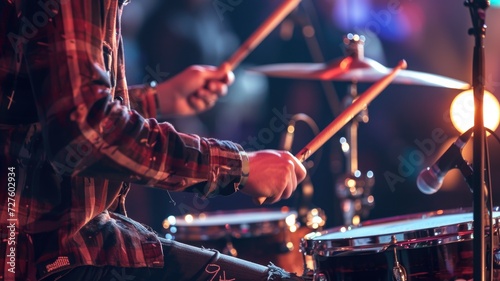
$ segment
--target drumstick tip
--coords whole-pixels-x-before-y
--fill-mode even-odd
[[[403,59],[399,61],[398,66],[398,67],[402,69],[406,69],[407,67],[407,63],[405,59]]]
[[[255,198],[254,200],[255,204],[259,205],[263,205],[266,199],[266,197],[258,197],[260,198]]]

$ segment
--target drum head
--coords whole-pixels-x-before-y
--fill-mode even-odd
[[[413,248],[430,246],[472,239],[473,229],[473,213],[456,210],[449,211],[441,211],[434,213],[424,213],[402,217],[392,218],[375,221],[368,221],[361,226],[355,227],[343,227],[332,229],[317,233],[311,233],[305,236],[302,246],[303,250],[306,254],[318,254],[322,256],[331,256],[349,251],[354,254],[363,251],[384,251],[390,246],[406,248]],[[494,211],[494,222],[500,217],[500,212]]]

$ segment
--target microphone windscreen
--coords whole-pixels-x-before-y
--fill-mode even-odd
[[[439,190],[443,182],[443,177],[439,177],[432,169],[433,168],[427,168],[422,171],[419,175],[417,179],[417,185],[419,189],[422,193],[430,195],[431,194],[433,194]]]

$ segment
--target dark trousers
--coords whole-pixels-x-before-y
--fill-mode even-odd
[[[165,266],[162,268],[127,268],[108,266],[103,267],[87,266],[78,267],[60,272],[43,279],[45,281],[86,281],[90,280],[95,281],[99,280],[112,281],[137,281],[148,280],[157,281],[164,280],[175,281],[179,280],[220,281],[230,281],[289,280],[303,280],[294,274],[291,274],[271,264],[268,267],[219,253],[217,250],[200,248],[177,242],[160,238],[163,247]]]

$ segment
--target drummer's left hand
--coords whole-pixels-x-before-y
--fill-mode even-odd
[[[162,116],[172,116],[170,115],[184,116],[197,114],[207,110],[213,107],[218,99],[227,94],[228,88],[234,80],[234,72],[221,69],[211,66],[194,65],[186,69],[182,72],[170,79],[162,83],[157,86],[157,92],[159,104],[159,114]]]

